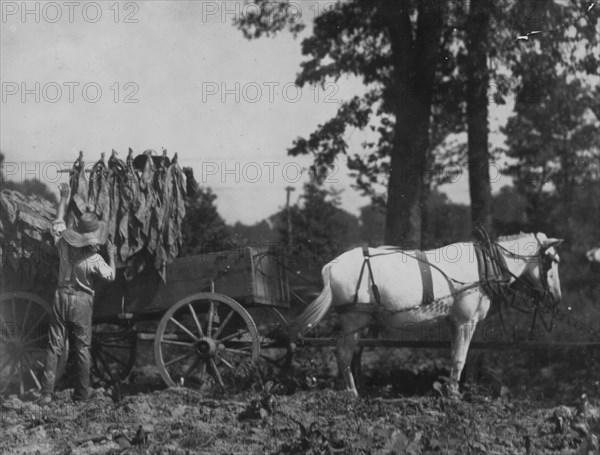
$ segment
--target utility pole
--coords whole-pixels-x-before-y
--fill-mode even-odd
[[[288,246],[292,246],[292,222],[291,218],[290,199],[291,192],[295,191],[295,188],[291,186],[287,186],[285,189],[286,193],[286,208],[287,222],[288,242]]]

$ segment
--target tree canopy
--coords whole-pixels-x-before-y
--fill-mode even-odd
[[[187,192],[194,195],[189,197],[186,203],[186,216],[183,221],[182,227],[183,241],[181,253],[182,256],[201,254],[228,249],[232,248],[232,236],[223,219],[219,214],[215,202],[217,197],[209,187],[196,187],[192,193]],[[190,180],[190,174],[188,171],[188,183]]]
[[[421,209],[425,203],[427,186],[436,181],[426,176],[436,163],[455,162],[465,166],[466,148],[449,149],[442,144],[450,132],[466,131],[467,103],[475,91],[479,91],[478,104],[472,112],[472,118],[481,120],[477,145],[484,152],[476,157],[479,164],[469,169],[478,174],[487,168],[483,130],[487,128],[485,104],[491,99],[496,103],[504,103],[508,95],[524,88],[528,77],[536,78],[536,63],[524,55],[538,47],[555,66],[576,79],[598,67],[597,15],[587,2],[577,0],[572,2],[505,0],[498,2],[478,2],[484,6],[478,11],[469,11],[469,2],[412,0],[399,2],[355,0],[334,3],[315,18],[312,34],[301,42],[302,52],[307,58],[301,65],[296,80],[298,85],[319,84],[348,75],[360,78],[366,87],[363,93],[343,102],[334,117],[320,125],[307,137],[297,137],[287,152],[292,155],[312,154],[317,177],[338,157],[344,157],[356,178],[356,187],[387,205],[386,242],[420,245]],[[246,37],[272,36],[286,29],[296,34],[303,29],[288,2],[259,1],[256,9],[235,21]],[[363,152],[351,154],[344,134],[349,127],[369,131],[374,139],[363,143]],[[470,67],[474,50],[487,61],[487,66]],[[486,13],[491,26],[474,33],[468,33],[481,24],[482,13]],[[387,187],[387,194],[376,194],[377,182]],[[479,187],[488,192],[485,185],[476,186],[470,197],[478,196]],[[477,38],[489,41],[486,46],[478,46]],[[475,200],[485,211],[487,202]]]

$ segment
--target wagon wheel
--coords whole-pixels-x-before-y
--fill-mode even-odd
[[[38,295],[27,292],[16,291],[3,294],[0,299],[0,394],[17,393],[22,394],[32,389],[41,389],[47,341],[47,332],[51,317],[51,306]],[[67,355],[62,355],[58,363],[56,380],[64,373],[66,367]],[[68,353],[68,343],[63,350],[63,354]]]
[[[292,360],[292,351],[289,336],[289,326],[287,321],[280,311],[275,308],[269,307],[257,307],[248,309],[248,310],[256,324],[260,337],[260,368],[262,373],[265,378],[270,378],[284,375],[289,372]]]
[[[101,381],[107,383],[112,383],[126,380],[131,373],[135,364],[137,351],[137,335],[133,328],[115,324],[100,324],[93,327],[92,347],[91,350],[93,365],[92,371],[95,377]]]
[[[250,384],[254,379],[255,367],[260,351],[260,338],[256,325],[248,312],[236,301],[224,295],[215,293],[197,293],[178,301],[163,316],[157,329],[154,344],[155,361],[162,379],[169,386],[183,385],[209,391],[217,389],[225,393]]]

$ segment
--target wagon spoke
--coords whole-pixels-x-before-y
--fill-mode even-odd
[[[201,337],[204,337],[203,331],[195,311],[194,310],[191,304],[188,304],[188,307],[191,314],[193,318],[199,333],[200,338]]]
[[[234,367],[225,357],[221,356],[220,359],[222,363],[226,365],[226,366],[232,370],[236,369]]]
[[[245,329],[241,329],[236,332],[232,334],[226,336],[221,339],[219,339],[220,342],[224,342],[237,338],[246,333],[247,333],[247,330]],[[215,338],[216,339],[217,339],[216,335]]]
[[[42,388],[40,383],[37,377],[34,372],[31,364],[27,356],[24,356],[24,359],[27,365],[28,370],[38,389],[39,391]]]
[[[161,343],[176,345],[188,347],[190,347],[194,346],[194,343],[190,342],[185,342],[172,340],[164,339],[160,341],[162,342]]]
[[[195,341],[199,340],[198,339],[193,333],[182,324],[173,317],[171,317],[170,320],[171,321],[174,323],[186,333]]]
[[[226,352],[230,353],[235,354],[246,356],[251,356],[252,354],[248,349],[248,351],[240,349],[226,348],[225,347]]]
[[[231,310],[217,331],[212,338],[217,340],[219,336],[223,331],[235,313],[235,311]]]
[[[166,367],[178,362],[182,361],[193,356],[196,356],[197,354],[196,352],[192,352],[178,357],[169,361],[164,363],[165,368]]]
[[[29,368],[29,372],[36,385],[37,389],[40,390],[42,389],[41,385],[38,379],[35,374],[31,368]]]
[[[207,363],[206,362],[202,362],[202,366],[199,373],[198,378],[199,381],[201,381],[204,376],[206,372],[207,367]]]
[[[211,367],[216,378],[223,391],[225,391],[225,385],[223,380],[214,360],[211,357],[210,361]]]
[[[24,394],[25,392],[25,387],[23,373],[23,366],[22,361],[21,359],[18,363],[19,365],[18,372],[19,370],[20,385],[19,390],[20,388],[20,394]]]
[[[209,316],[207,331],[207,336],[211,336],[213,324],[214,312],[215,311],[214,307],[214,303],[211,299],[210,301]]]
[[[31,300],[28,300],[28,303],[26,309],[25,314],[22,321],[21,328],[21,333],[25,333],[24,328],[25,328],[25,324],[28,319],[30,309],[31,305]]]

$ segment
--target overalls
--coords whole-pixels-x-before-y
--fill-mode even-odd
[[[42,394],[53,394],[55,384],[58,361],[63,352],[66,338],[71,334],[73,338],[77,369],[76,383],[73,398],[77,400],[85,400],[88,396],[90,367],[91,361],[90,350],[92,331],[93,300],[94,296],[93,285],[94,278],[102,278],[110,281],[114,279],[113,271],[99,254],[90,252],[85,248],[76,248],[68,245],[58,232],[55,240],[59,253],[60,261],[59,284],[55,293],[53,305],[53,318],[48,331],[48,342],[42,386]]]

